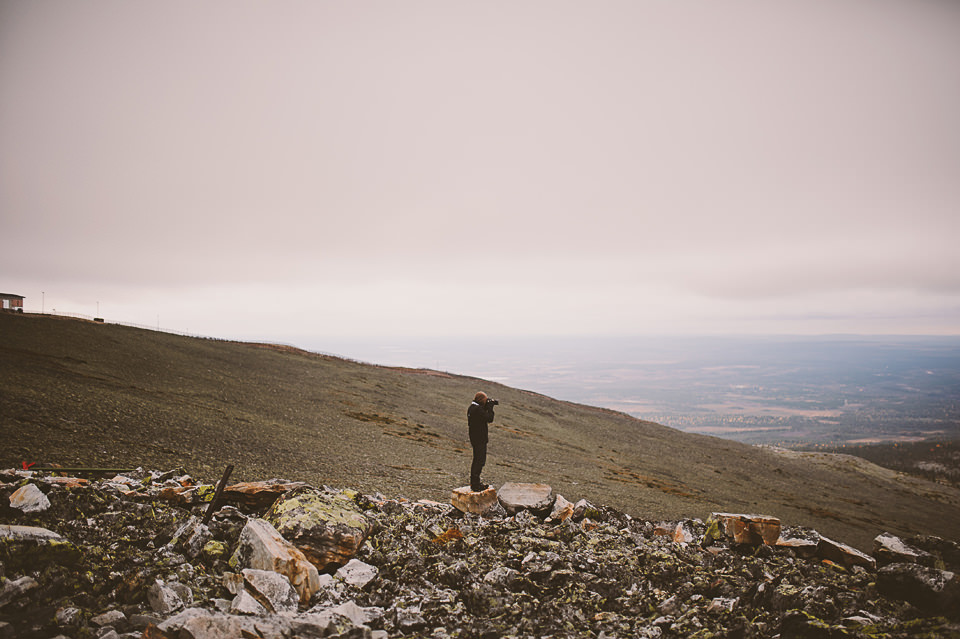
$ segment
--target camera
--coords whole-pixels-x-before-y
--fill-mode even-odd
[[[486,402],[486,405],[491,406],[495,406],[499,405],[499,401],[494,399],[490,399],[488,398]]]

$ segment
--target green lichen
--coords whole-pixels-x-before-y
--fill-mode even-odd
[[[282,521],[284,527],[294,526],[309,522],[321,521],[330,526],[342,526],[367,531],[370,526],[369,522],[350,498],[343,494],[323,495],[312,492],[302,492],[294,496],[279,500],[271,507],[266,519],[277,526]]]

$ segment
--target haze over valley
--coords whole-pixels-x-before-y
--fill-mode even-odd
[[[686,431],[714,435],[745,442],[787,446],[836,445],[960,438],[960,337],[847,336],[761,337],[636,337],[449,339],[335,341],[331,345],[339,354],[379,364],[435,369],[473,375],[569,401],[609,408]]]

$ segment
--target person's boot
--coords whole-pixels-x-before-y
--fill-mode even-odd
[[[481,492],[486,490],[486,486],[481,482],[479,478],[471,478],[471,490],[474,492]]]

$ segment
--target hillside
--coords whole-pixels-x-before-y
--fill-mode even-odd
[[[543,481],[571,500],[586,498],[646,519],[706,518],[712,510],[758,512],[778,517],[787,525],[805,525],[866,550],[882,530],[901,535],[925,533],[955,539],[960,526],[960,490],[895,473],[849,457],[779,452],[711,437],[689,434],[614,412],[565,402],[481,380],[429,371],[380,367],[280,347],[189,338],[128,327],[33,315],[0,314],[0,467],[19,466],[23,461],[86,467],[161,468],[181,466],[196,477],[214,482],[228,463],[235,464],[234,480],[274,477],[447,502],[451,488],[468,483],[469,450],[464,411],[475,392],[482,389],[501,401],[491,437],[485,480],[496,485],[509,481]]]

